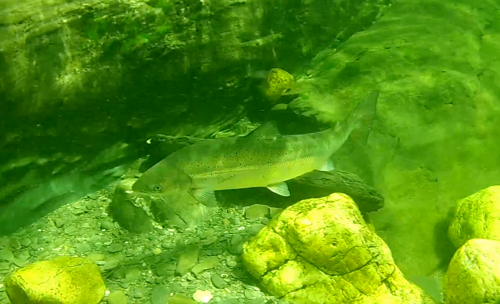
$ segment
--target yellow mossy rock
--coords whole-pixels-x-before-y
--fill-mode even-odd
[[[444,281],[443,290],[446,304],[480,303],[498,303],[500,300],[500,241],[480,239],[473,239],[466,242],[454,255],[449,265]]]
[[[52,260],[37,262],[26,267],[19,269],[5,279],[4,284],[10,301],[14,304],[44,304],[48,303],[61,304],[96,304],[100,302],[104,296],[106,287],[97,265],[90,260],[85,258],[73,257],[59,257]]]
[[[354,201],[345,194],[335,193],[327,197],[304,200],[286,209],[252,239],[244,245],[243,262],[250,273],[262,282],[269,292],[292,303],[322,304],[333,303],[351,303],[364,304],[383,303],[390,304],[435,303],[419,287],[407,281],[394,263],[389,248],[366,224]]]
[[[453,244],[458,248],[465,244],[468,240],[475,239],[483,239],[500,240],[500,186],[491,186],[458,201],[453,218],[448,230],[448,235]]]
[[[292,89],[294,82],[294,77],[287,72],[278,68],[274,68],[269,71],[266,81],[265,94],[268,99],[273,100],[279,99],[287,89],[288,90]]]

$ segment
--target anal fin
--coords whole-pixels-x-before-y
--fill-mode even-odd
[[[290,193],[287,185],[285,182],[281,182],[279,183],[278,183],[267,186],[268,189],[273,192],[279,195],[284,196],[290,196]]]
[[[333,161],[330,159],[328,159],[328,160],[324,165],[317,169],[318,171],[322,171],[327,172],[334,171],[335,168],[334,167]]]

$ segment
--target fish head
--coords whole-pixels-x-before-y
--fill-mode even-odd
[[[162,164],[157,164],[148,170],[133,184],[132,189],[134,192],[138,192],[151,194],[164,195],[168,193],[184,193],[190,190],[192,182],[190,176],[181,169],[169,166],[156,166]]]

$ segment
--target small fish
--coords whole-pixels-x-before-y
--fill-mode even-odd
[[[330,158],[344,143],[363,118],[375,112],[379,91],[373,91],[356,108],[347,119],[339,122],[332,128],[321,132],[295,135],[281,135],[272,124],[265,124],[244,137],[237,137],[214,139],[209,139],[181,149],[169,155],[149,169],[133,185],[133,191],[176,197],[172,194],[187,191],[200,202],[210,206],[216,203],[214,191],[219,190],[265,187],[278,194],[284,196],[290,196],[286,181],[314,170],[329,171],[334,169],[333,164]]]

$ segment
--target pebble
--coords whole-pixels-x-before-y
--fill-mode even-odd
[[[109,221],[105,221],[101,222],[101,225],[100,225],[102,229],[109,230],[115,229],[115,226],[113,222]]]
[[[269,207],[265,205],[256,204],[245,208],[245,218],[250,220],[259,218],[266,217],[270,214],[270,209]]]
[[[113,253],[115,253],[123,251],[124,247],[122,244],[113,242],[108,248],[108,252]]]
[[[258,293],[256,291],[248,289],[247,288],[244,292],[244,294],[245,298],[250,299],[254,299],[258,297]]]
[[[203,232],[201,236],[202,239],[205,239],[210,237],[214,235],[215,231],[213,228],[209,228]]]
[[[163,286],[156,286],[152,289],[151,296],[151,304],[163,304],[168,303],[169,292],[167,288]]]
[[[243,237],[239,234],[235,234],[231,239],[228,250],[229,250],[230,253],[234,255],[240,255],[243,251],[243,246],[244,242]]]
[[[187,246],[185,250],[183,251],[179,257],[176,269],[176,274],[183,276],[189,272],[197,262],[199,257],[200,247],[197,245],[193,244],[188,246]]]
[[[155,270],[156,274],[161,277],[171,277],[174,275],[176,266],[172,263],[165,262],[156,265]]]
[[[281,213],[281,212],[285,209],[281,208],[270,207],[270,218],[273,218]]]
[[[14,261],[14,256],[12,252],[10,250],[6,249],[2,249],[1,251],[0,249],[0,261],[7,261],[11,262]]]
[[[56,218],[55,220],[54,218],[54,222],[53,220],[55,226],[58,228],[59,228],[63,227],[65,223],[64,220],[60,219],[61,218]]]
[[[67,234],[71,234],[70,235],[75,233],[77,230],[78,229],[74,226],[70,226],[68,227],[63,231]]]
[[[100,261],[104,261],[105,259],[105,255],[101,253],[94,252],[87,255],[88,260],[89,259],[96,263]]]
[[[248,230],[248,233],[253,236],[258,234],[258,233],[261,229],[265,227],[265,225],[261,224],[254,224],[250,226]]]
[[[209,257],[203,260],[192,268],[192,272],[196,275],[198,275],[204,271],[215,268],[216,267],[220,264],[219,260],[217,257],[213,256],[214,257]]]
[[[83,253],[89,252],[92,248],[91,247],[89,244],[84,243],[82,244],[77,244],[75,247],[78,252]]]
[[[216,242],[217,242],[218,238],[218,237],[214,235],[212,236],[211,236],[203,240],[201,243],[203,246],[208,246]]]
[[[11,249],[17,250],[21,249],[21,244],[15,239],[11,239],[10,242],[10,246],[13,248]]]
[[[22,246],[27,247],[32,243],[32,240],[29,238],[23,238],[20,243],[21,243]]]
[[[124,292],[122,291],[117,291],[110,293],[110,294],[107,299],[107,303],[110,304],[126,304],[128,303],[128,299]]]
[[[135,281],[141,278],[141,273],[139,268],[137,267],[131,267],[125,269],[125,278],[126,282],[130,282]]]
[[[226,263],[227,265],[227,266],[231,267],[235,267],[237,264],[237,262],[233,260],[231,260]]]
[[[211,281],[216,288],[222,289],[226,287],[227,285],[226,281],[219,275],[215,273],[211,275]]]

